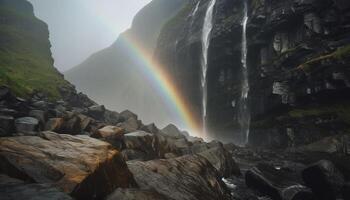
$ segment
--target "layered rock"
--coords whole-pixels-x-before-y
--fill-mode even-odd
[[[135,185],[134,180],[119,152],[111,147],[109,144],[86,136],[79,136],[61,135],[50,132],[43,132],[39,136],[35,136],[4,138],[0,138],[0,155],[2,163],[0,171],[13,177],[26,181],[38,183],[47,183],[59,188],[77,199],[100,199],[105,197],[115,189],[119,187],[127,187]]]

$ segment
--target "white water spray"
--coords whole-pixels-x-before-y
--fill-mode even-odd
[[[248,11],[248,5],[247,0],[244,0],[244,16],[242,22],[242,50],[241,48],[242,55],[241,59],[242,65],[242,80],[241,91],[242,89],[240,108],[240,117],[239,121],[241,128],[242,133],[244,133],[245,141],[246,144],[248,144],[249,140],[250,115],[248,104],[249,85],[248,76],[247,55],[248,50],[247,43],[247,33]]]
[[[207,106],[207,79],[208,59],[208,50],[210,43],[210,36],[213,26],[213,15],[214,7],[216,3],[216,0],[211,0],[209,3],[206,13],[203,26],[202,33],[202,50],[201,77],[202,97],[202,111],[203,131],[205,135],[206,133],[206,126]]]

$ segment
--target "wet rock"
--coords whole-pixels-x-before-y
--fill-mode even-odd
[[[45,125],[45,124],[47,120],[47,112],[40,110],[32,110],[29,112],[29,116],[32,117],[36,118],[38,121],[39,119],[39,121],[41,125]]]
[[[45,129],[46,131],[61,132],[62,127],[64,122],[64,119],[62,118],[50,118],[47,122],[45,126]]]
[[[11,92],[9,88],[5,86],[1,86],[0,89],[0,101],[3,100],[4,100],[11,96]]]
[[[90,116],[96,119],[99,119],[100,120],[104,118],[104,115],[106,110],[104,106],[102,105],[97,105],[89,107],[88,112]]]
[[[102,199],[119,187],[135,186],[133,178],[119,152],[113,148],[110,144],[85,136],[75,136],[52,133],[53,132],[44,132],[37,136],[28,136],[5,138],[0,138],[0,157],[2,164],[0,167],[0,171],[12,177],[27,181],[34,182],[41,184],[52,184],[77,199]]]
[[[142,130],[146,132],[153,133],[158,133],[159,131],[159,130],[154,123],[150,123],[152,124],[146,125],[141,127],[140,130]]]
[[[139,128],[139,121],[134,118],[130,118],[126,120],[126,121],[119,124],[117,125],[120,127],[124,129],[126,133],[129,133],[137,131]]]
[[[118,189],[112,193],[107,199],[108,200],[168,200],[170,199],[154,191],[149,190],[131,189]]]
[[[308,167],[302,172],[302,176],[304,181],[307,186],[311,188],[314,194],[316,195],[318,199],[323,200],[332,200],[337,198],[337,194],[340,194],[342,188],[344,184],[344,178],[340,171],[336,167],[331,161],[326,160],[322,160]]]
[[[47,110],[48,108],[48,103],[45,101],[36,101],[32,103],[32,106],[40,110]]]
[[[124,134],[124,129],[114,126],[106,126],[95,132],[97,133],[92,134],[92,137],[98,138],[111,144],[119,150],[123,148],[123,144],[124,144],[123,140]]]
[[[202,152],[198,154],[204,157],[216,168],[219,173],[221,177],[229,177],[233,175],[241,175],[240,170],[233,157],[234,156],[222,147],[217,147],[219,148],[213,148],[203,152]]]
[[[246,182],[247,186],[253,189],[257,190],[263,194],[270,196],[273,200],[304,200],[313,199],[312,192],[306,187],[301,184],[301,180],[298,180],[296,174],[291,174],[286,171],[279,170],[269,165],[265,164],[258,164],[258,165],[247,171],[245,177]]]
[[[74,114],[73,114],[70,116],[65,117],[64,123],[63,124],[59,133],[68,134],[77,135],[82,133],[81,122],[81,118]]]
[[[133,118],[137,120],[138,118],[138,116],[132,112],[128,110],[126,110],[120,113],[120,115],[125,119],[123,120],[128,120],[129,118]]]
[[[195,200],[215,200],[219,199],[224,200],[229,199],[229,194],[224,184],[219,177],[219,175],[213,166],[203,157],[196,155],[189,155],[176,158],[163,160],[154,160],[145,162],[139,161],[132,161],[127,163],[130,170],[134,175],[135,180],[141,189],[151,189],[171,199],[178,200],[188,199]]]
[[[88,128],[89,126],[94,120],[91,118],[82,114],[79,114],[78,117],[79,117],[81,122],[80,126],[82,131],[89,131]]]
[[[0,114],[0,137],[8,136],[13,135],[11,134],[15,132],[14,119],[12,116],[1,116]]]
[[[22,117],[24,118],[19,118],[15,120],[15,125],[16,131],[17,133],[28,134],[33,134],[33,133],[38,131],[39,125],[39,120],[35,119],[37,118],[29,117]]]
[[[154,134],[149,133],[141,131],[130,133],[124,135],[125,148],[129,150],[129,151],[124,152],[127,156],[128,160],[132,159],[143,160],[147,160],[154,159],[159,157],[160,152],[158,152],[157,144],[157,140]]]
[[[11,178],[4,175],[0,175],[0,200],[18,200],[22,199],[39,200],[45,200],[49,199],[56,200],[74,200],[70,196],[62,192],[58,189],[53,187],[48,184],[37,184],[33,183],[29,184],[17,179]]]
[[[162,132],[163,133],[170,137],[177,139],[183,138],[185,137],[181,131],[174,125],[172,124],[170,124],[161,130]]]
[[[131,149],[125,149],[120,153],[122,153],[124,160],[129,161],[133,160],[137,160],[142,161],[149,160],[149,155],[146,154],[146,153],[139,150]]]

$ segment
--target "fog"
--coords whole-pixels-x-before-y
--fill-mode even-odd
[[[63,72],[81,63],[92,54],[111,45],[117,38],[119,34],[131,26],[132,19],[139,10],[151,1],[149,0],[28,0],[33,4],[35,15],[47,23],[49,27],[50,34],[51,48],[55,62],[56,68]]]

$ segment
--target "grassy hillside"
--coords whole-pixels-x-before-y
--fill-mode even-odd
[[[31,4],[24,0],[0,0],[0,85],[7,85],[13,89],[17,95],[26,96],[36,90],[42,91],[52,98],[59,98],[58,87],[68,84],[63,77],[53,66],[53,61],[50,50],[49,35],[48,28],[46,24],[35,17],[33,13],[33,9]]]

